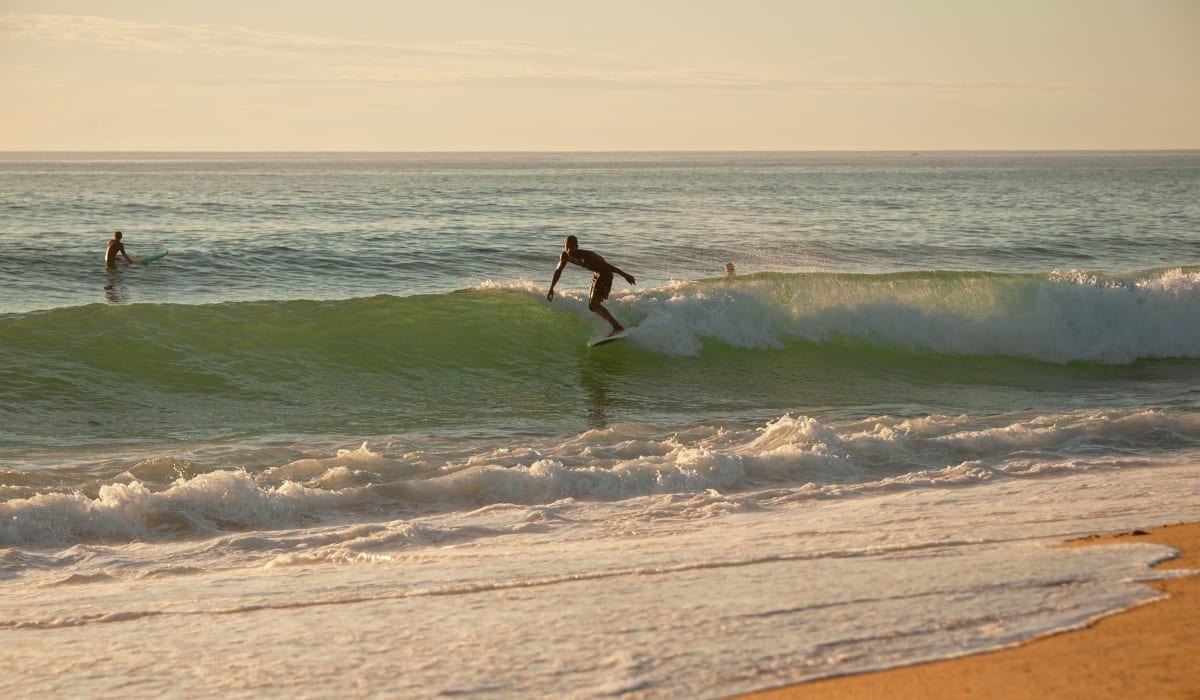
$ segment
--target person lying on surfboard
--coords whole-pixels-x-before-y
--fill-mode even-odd
[[[564,250],[560,255],[547,296],[548,302],[553,300],[554,290],[563,270],[568,262],[594,272],[594,276],[589,294],[589,309],[609,322],[613,329],[611,335],[621,332],[625,329],[608,311],[602,304],[610,294],[614,273],[619,274],[631,285],[635,284],[635,278],[606,261],[599,255],[591,251],[580,249],[575,235],[569,235],[564,240]]]
[[[118,253],[125,258],[126,263],[132,263],[133,261],[126,251],[122,239],[122,231],[115,231],[113,238],[107,245],[105,256],[105,264],[106,268],[110,268],[115,267]]]

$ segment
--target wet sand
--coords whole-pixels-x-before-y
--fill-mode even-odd
[[[1021,646],[988,653],[858,675],[833,678],[738,696],[739,700],[903,700],[1048,698],[1089,700],[1143,698],[1200,698],[1200,574],[1149,584],[1170,596],[1099,620],[1083,629],[1035,639]],[[1200,523],[1184,523],[1150,530],[1091,537],[1069,542],[1065,546],[1096,545],[1117,542],[1143,542],[1166,544],[1184,551],[1176,558],[1158,565],[1158,569],[1200,569]]]

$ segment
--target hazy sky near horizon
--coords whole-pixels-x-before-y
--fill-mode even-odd
[[[840,150],[1200,148],[1200,0],[339,0],[0,0],[0,150]]]

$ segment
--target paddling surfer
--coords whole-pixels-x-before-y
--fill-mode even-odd
[[[106,268],[114,268],[116,263],[118,254],[124,257],[126,263],[132,263],[133,261],[127,253],[123,244],[121,231],[115,231],[113,238],[107,245],[105,256],[105,264]]]
[[[564,240],[564,250],[560,255],[547,296],[548,302],[553,300],[554,290],[563,270],[568,262],[593,272],[594,276],[589,294],[589,309],[609,322],[613,329],[611,335],[621,332],[624,328],[608,311],[603,305],[611,290],[614,273],[623,276],[630,285],[635,284],[635,278],[606,261],[599,255],[591,251],[580,249],[575,235],[569,235]]]

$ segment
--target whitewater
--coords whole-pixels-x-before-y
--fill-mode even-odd
[[[1200,519],[1200,154],[1131,152],[878,154],[2,154],[0,359],[0,693],[7,697],[722,697],[787,683],[976,653],[1078,626],[1156,598],[1147,582],[1180,574],[1151,568],[1174,551],[1145,543],[1062,549],[1067,538]],[[635,286],[618,279],[607,307],[632,330],[625,341],[589,349],[607,325],[587,309],[588,274],[568,268],[551,303],[544,295],[567,232],[638,278]],[[134,256],[169,249],[162,261],[105,271],[100,254],[117,228]]]

